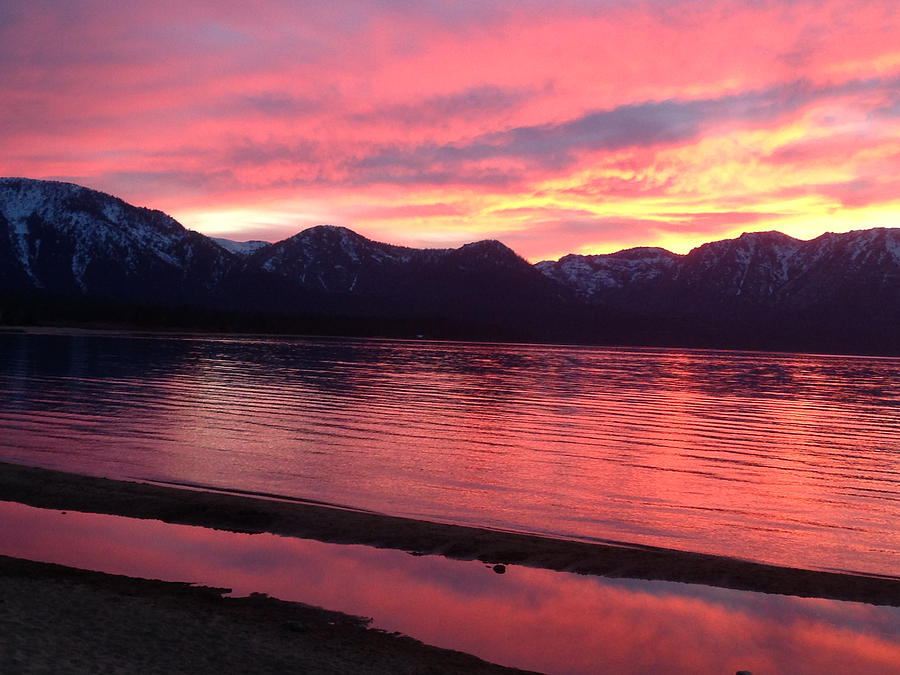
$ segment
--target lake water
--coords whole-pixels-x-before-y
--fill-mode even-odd
[[[112,477],[179,482],[289,495],[418,518],[532,532],[584,540],[614,540],[741,557],[784,565],[898,575],[900,562],[900,359],[727,352],[372,340],[272,340],[146,337],[123,335],[2,334],[0,342],[0,460]]]

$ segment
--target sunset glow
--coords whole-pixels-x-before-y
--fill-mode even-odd
[[[0,175],[71,181],[168,212],[189,228],[233,239],[281,239],[318,223],[342,224],[376,240],[415,246],[454,246],[480,238],[498,238],[532,261],[654,244],[680,253],[707,241],[773,228],[806,240],[826,232],[900,225],[900,6],[893,0],[856,3],[845,0],[575,0],[559,2],[391,2],[368,0],[334,3],[136,0],[7,0],[0,10]]]

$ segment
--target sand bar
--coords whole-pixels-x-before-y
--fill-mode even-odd
[[[359,544],[496,564],[516,564],[584,574],[695,583],[749,591],[862,602],[900,607],[900,577],[867,575],[787,568],[737,559],[628,544],[579,542],[520,533],[435,523],[319,504],[99,478],[0,462],[0,499],[37,507],[111,514],[249,533],[265,532],[343,544]]]

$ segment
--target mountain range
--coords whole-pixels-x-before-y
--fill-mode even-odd
[[[659,248],[636,248],[605,255],[573,255],[532,265],[498,241],[484,240],[453,249],[415,249],[371,241],[343,227],[316,226],[280,242],[240,242],[210,238],[187,229],[162,212],[133,206],[115,197],[73,184],[20,178],[0,178],[0,320],[4,323],[99,323],[229,330],[264,330],[436,337],[900,354],[900,229],[879,228],[798,240],[777,232],[746,233],[738,238],[708,243],[682,256]]]

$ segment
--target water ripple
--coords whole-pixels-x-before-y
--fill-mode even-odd
[[[176,481],[279,493],[417,517],[546,533],[565,537],[618,539],[811,567],[831,567],[892,574],[900,572],[898,439],[900,435],[900,359],[672,350],[622,349],[388,341],[187,339],[71,336],[0,336],[0,394],[3,435],[0,456],[8,460],[111,476]]]

